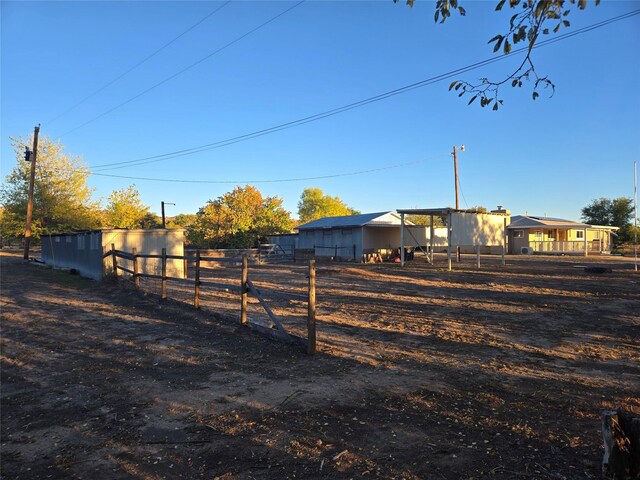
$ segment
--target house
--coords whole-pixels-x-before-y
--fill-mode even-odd
[[[401,231],[403,241],[406,245],[404,230],[405,220],[405,215],[418,215],[430,217],[430,225],[433,225],[434,217],[442,218],[448,227],[443,228],[449,267],[451,270],[451,254],[454,247],[459,252],[467,253],[476,252],[478,248],[484,254],[505,254],[506,233],[510,218],[510,211],[500,208],[490,212],[481,212],[448,208],[420,209],[398,209],[403,227]],[[434,252],[439,245],[429,242],[429,251]],[[400,261],[404,265],[404,257]],[[434,235],[429,235],[435,239]]]
[[[80,275],[97,280],[101,280],[105,274],[111,272],[111,257],[102,258],[113,248],[130,253],[134,247],[138,254],[160,255],[165,247],[167,255],[184,255],[184,229],[136,229],[132,230],[118,229],[106,229],[100,230],[41,236],[41,260],[46,264],[56,268],[75,269]],[[161,275],[161,260],[154,258],[140,258],[138,262],[141,273]],[[167,275],[173,277],[184,278],[185,273],[183,260],[175,259],[167,259]],[[132,265],[127,265],[130,270]]]
[[[619,227],[590,225],[563,219],[522,215],[512,217],[508,230],[509,244],[509,254],[531,254],[535,253],[554,254],[573,254],[581,255],[609,253],[612,242],[612,236]]]
[[[315,257],[332,257],[336,259],[364,261],[367,255],[378,254],[384,257],[399,249],[401,232],[400,223],[400,215],[392,211],[343,216],[326,217],[298,226],[299,235],[297,248],[301,250],[312,250]],[[405,246],[423,246],[427,244],[427,229],[423,226],[416,226],[411,224],[406,227],[410,233],[405,241]]]

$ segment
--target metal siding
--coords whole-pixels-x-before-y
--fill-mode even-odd
[[[463,246],[471,246],[475,245],[488,246],[501,246],[503,241],[504,225],[504,217],[495,215],[487,214],[452,212],[451,216],[452,238],[452,245]]]

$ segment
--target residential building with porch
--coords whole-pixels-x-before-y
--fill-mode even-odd
[[[582,255],[610,253],[612,242],[612,237],[619,227],[591,225],[563,219],[522,215],[511,217],[511,222],[508,228],[508,242],[510,254],[565,254]]]

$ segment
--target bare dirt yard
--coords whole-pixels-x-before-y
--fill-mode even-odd
[[[230,284],[229,290],[202,291],[202,310],[193,310],[191,287],[170,283],[169,296],[178,300],[161,302],[154,282],[145,282],[139,292],[128,281],[99,283],[24,262],[16,255],[2,253],[1,479],[8,479],[357,479],[593,479],[601,477],[600,410],[618,406],[640,413],[640,277],[627,257],[509,257],[505,267],[498,258],[486,259],[478,271],[471,256],[447,272],[441,257],[434,268],[419,258],[403,269],[394,264],[370,265],[318,265],[318,355],[312,355],[239,328],[239,300],[233,289],[241,279],[237,266],[210,269],[209,277]],[[306,267],[297,265],[263,265],[250,267],[250,277],[260,288],[291,331],[304,333],[306,304],[303,298],[275,296],[277,292],[305,293]],[[586,273],[584,265],[605,265],[613,270],[600,274]],[[263,319],[255,303],[251,303],[250,318]]]

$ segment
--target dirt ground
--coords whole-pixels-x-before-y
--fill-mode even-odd
[[[228,289],[202,289],[202,311],[177,301],[160,302],[157,285],[149,281],[137,292],[128,281],[100,283],[24,262],[15,254],[2,253],[1,479],[352,479],[592,479],[601,477],[600,410],[620,406],[640,413],[640,273],[634,272],[628,257],[509,257],[505,267],[498,257],[484,260],[482,270],[476,270],[473,256],[446,272],[443,257],[432,267],[419,258],[402,270],[398,265],[318,265],[318,354],[314,356],[239,328],[238,266],[209,269],[208,278],[230,285]],[[284,298],[283,293],[304,294],[306,267],[294,265],[251,266],[250,276],[292,332],[304,333],[306,304],[302,297]],[[169,297],[191,303],[192,286],[170,284]],[[613,271],[600,274],[585,273],[584,265],[606,265]],[[260,322],[266,319],[253,300],[249,317]]]

